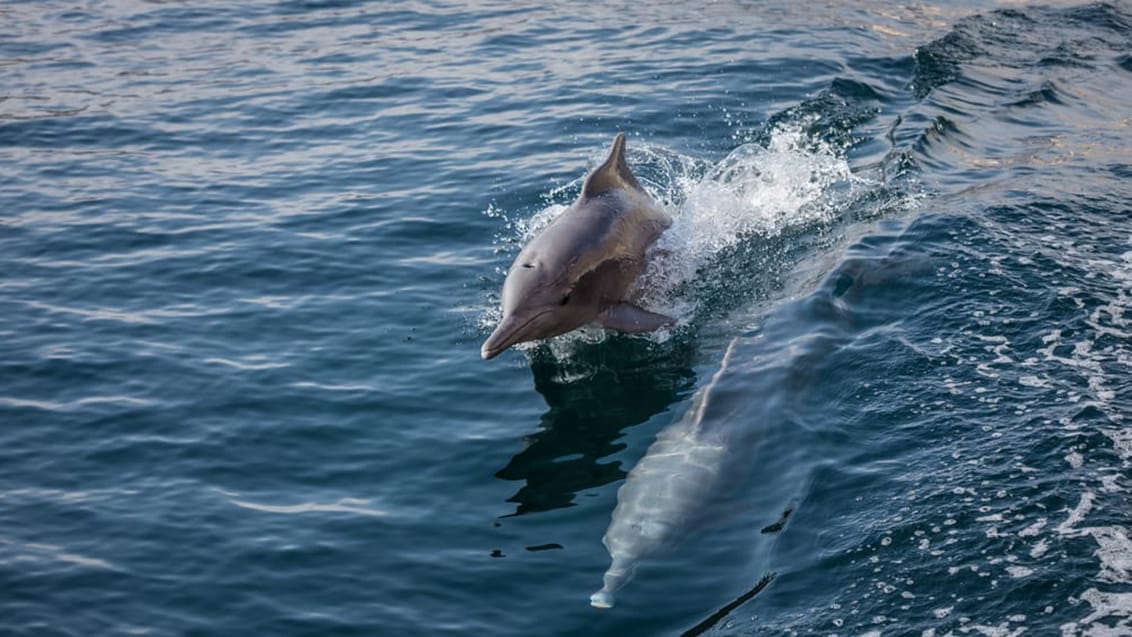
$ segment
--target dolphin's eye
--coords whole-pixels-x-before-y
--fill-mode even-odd
[[[531,269],[535,267],[534,264],[528,263],[522,264],[523,269]]]
[[[564,296],[560,302],[560,306],[564,306],[569,302],[570,298],[570,294],[569,293]]]

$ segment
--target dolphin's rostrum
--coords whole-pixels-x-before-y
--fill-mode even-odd
[[[673,323],[671,318],[642,309],[629,300],[637,278],[646,267],[646,250],[671,223],[669,216],[647,194],[628,167],[624,157],[625,135],[617,134],[607,159],[587,177],[577,201],[523,247],[507,273],[502,292],[502,320],[481,347],[482,358],[491,359],[514,344],[560,335],[592,322],[623,332],[647,332]]]

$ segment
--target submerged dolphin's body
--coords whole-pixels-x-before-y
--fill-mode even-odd
[[[721,379],[728,368],[738,340],[730,344],[720,368],[708,383],[694,395],[691,406],[681,419],[662,430],[645,455],[630,472],[617,494],[618,503],[613,512],[610,524],[602,540],[612,559],[611,565],[604,575],[602,588],[591,596],[591,606],[608,609],[614,605],[614,593],[627,583],[641,560],[680,540],[723,489],[725,476],[731,475],[732,444],[737,441],[729,440],[736,402],[721,394],[729,394],[731,389],[721,389]]]
[[[489,360],[516,343],[552,337],[593,322],[621,332],[649,332],[674,322],[668,317],[645,310],[629,302],[637,279],[646,267],[646,250],[672,222],[647,194],[627,166],[624,156],[624,134],[618,134],[604,163],[588,176],[577,201],[523,248],[509,269],[502,291],[503,319],[482,346],[481,356]]]

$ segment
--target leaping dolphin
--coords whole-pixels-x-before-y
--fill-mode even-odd
[[[493,358],[514,344],[560,335],[592,322],[620,332],[648,332],[673,323],[672,318],[643,309],[629,301],[636,280],[646,267],[646,250],[671,223],[671,219],[650,197],[631,172],[624,158],[625,135],[615,136],[608,158],[587,177],[577,201],[523,247],[511,266],[502,289],[503,318],[480,350],[484,359]]]

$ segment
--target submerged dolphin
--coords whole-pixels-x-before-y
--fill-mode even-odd
[[[577,201],[523,247],[507,273],[502,292],[503,318],[481,348],[482,358],[491,359],[514,344],[559,335],[595,321],[604,327],[624,332],[646,332],[674,323],[671,318],[642,309],[628,300],[637,278],[646,269],[645,251],[672,222],[666,213],[657,206],[630,171],[624,157],[625,135],[617,134],[607,159],[587,177]]]
[[[709,382],[694,395],[691,406],[681,419],[662,430],[645,455],[630,472],[617,494],[617,503],[609,526],[602,540],[613,561],[604,575],[602,588],[590,597],[591,606],[610,609],[614,603],[614,594],[628,582],[640,560],[681,539],[721,489],[724,477],[733,474],[728,462],[733,456],[729,448],[734,441],[727,440],[736,401],[728,400],[721,380],[729,365],[738,340],[734,340],[728,348],[721,366]]]

